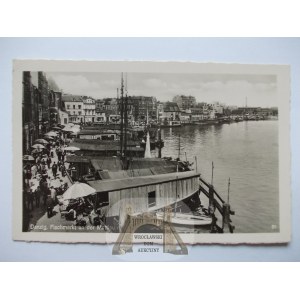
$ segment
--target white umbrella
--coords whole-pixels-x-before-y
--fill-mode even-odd
[[[75,182],[63,195],[63,199],[66,200],[70,199],[74,199],[87,196],[92,194],[96,192],[96,190],[87,184],[78,182]]]
[[[42,149],[46,147],[40,144],[36,144],[31,147],[37,149]]]
[[[23,161],[35,161],[35,160],[32,156],[28,155],[24,155],[23,157]]]
[[[48,144],[49,142],[44,139],[38,139],[34,141],[34,143],[41,144]]]
[[[69,151],[76,151],[80,150],[80,148],[72,146],[68,146],[70,147],[65,147],[64,150]]]
[[[50,186],[53,186],[55,188],[59,188],[62,184],[62,182],[58,179],[54,179],[56,180],[51,180]]]
[[[73,126],[72,130],[75,134],[76,133],[80,132],[80,128],[79,127],[77,128],[78,127],[74,128]]]
[[[49,132],[44,135],[49,136],[56,137],[57,135],[57,133],[52,131]]]
[[[72,132],[74,131],[70,128],[65,128],[61,130],[64,132]]]

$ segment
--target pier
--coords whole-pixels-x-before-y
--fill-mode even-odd
[[[230,207],[229,203],[224,201],[222,197],[218,193],[212,184],[210,184],[206,181],[200,177],[199,180],[199,194],[203,193],[209,200],[208,214],[212,216],[211,231],[213,233],[223,233],[228,232],[233,233],[235,228],[234,225],[231,224],[232,222],[230,215],[234,215],[235,213]],[[219,225],[218,219],[216,215],[216,209],[221,216],[221,225]]]

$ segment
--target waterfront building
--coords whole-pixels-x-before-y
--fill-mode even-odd
[[[148,120],[149,122],[154,121],[157,119],[157,100],[155,97],[137,96],[132,96],[128,98],[129,109],[130,113],[128,114],[133,116],[134,121],[146,121],[147,115],[148,113]]]
[[[224,106],[219,103],[220,102],[216,102],[214,103],[213,103],[212,107],[216,115],[223,115],[224,113]]]
[[[201,121],[205,119],[208,119],[208,110],[206,109],[206,105],[202,103],[198,103],[198,104],[190,109],[191,113],[191,120],[192,122],[196,122]]]
[[[103,98],[104,104],[101,105],[103,105],[105,110],[108,111],[112,111],[113,114],[118,114],[119,108],[119,104],[117,99],[115,98],[105,98],[104,100]],[[98,105],[99,107],[99,104]]]
[[[82,96],[77,95],[65,94],[63,95],[62,96],[62,100],[64,104],[64,108],[65,110],[69,115],[69,122],[76,123],[82,123],[84,122],[84,118],[83,101]]]
[[[95,109],[97,110],[104,111],[105,109],[105,100],[103,99],[96,99],[95,102]]]
[[[108,122],[114,124],[120,124],[121,122],[121,115],[119,114],[109,114],[108,117]]]
[[[192,118],[192,114],[190,109],[188,109],[186,110],[181,112],[180,119],[181,123],[183,124],[187,124],[191,123]]]
[[[181,111],[178,106],[177,103],[171,102],[165,102],[163,105],[163,109],[162,120],[164,124],[165,124],[170,121],[180,121],[181,115]]]
[[[94,123],[96,114],[95,104],[95,100],[91,98],[83,96],[83,107],[84,119],[84,123]]]
[[[36,86],[33,85],[31,79],[31,72],[23,72],[23,82],[22,105],[22,109],[23,117],[22,115],[23,129],[23,153],[29,153],[30,149],[32,145],[33,141],[39,137],[40,113],[39,115],[40,101],[40,94]]]
[[[48,82],[46,76],[43,72],[39,72],[37,73],[38,81],[39,101],[39,123],[40,121],[39,128],[42,134],[48,131],[50,127],[50,113],[49,108],[50,106],[49,97]],[[34,76],[36,75],[35,73]]]
[[[61,125],[67,125],[69,122],[69,115],[66,111],[60,110],[58,112],[58,117],[59,115],[58,121],[57,123]]]
[[[68,123],[64,123],[66,118],[66,113],[62,112],[62,94],[63,93],[51,90],[50,90],[48,91],[49,105],[49,126],[50,128],[58,124],[66,124]]]
[[[259,113],[261,109],[260,107],[250,107],[244,106],[246,107],[238,107],[238,108],[235,112],[234,110],[234,114],[239,115],[255,115]]]
[[[194,96],[176,95],[173,99],[172,101],[177,104],[180,109],[182,110],[186,110],[191,108],[195,106],[196,104],[196,98]]]
[[[106,112],[103,110],[96,109],[95,116],[95,123],[101,124],[105,124],[107,123],[107,119]]]

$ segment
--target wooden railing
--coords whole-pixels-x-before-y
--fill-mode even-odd
[[[230,215],[234,215],[236,213],[230,208],[230,204],[225,202],[215,189],[213,185],[210,184],[202,178],[200,176],[199,181],[199,191],[203,193],[209,200],[209,205],[208,212],[212,217],[211,232],[226,232],[228,228],[230,233],[233,233],[235,226],[231,224],[232,222]],[[216,209],[221,214],[222,218],[222,224],[220,227],[217,223],[218,220],[215,214]]]

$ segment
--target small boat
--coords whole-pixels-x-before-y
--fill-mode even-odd
[[[180,127],[182,125],[180,121],[170,120],[168,121],[167,121],[160,125],[161,128],[172,127]]]
[[[172,212],[171,219],[171,223],[175,225],[197,226],[201,226],[210,225],[212,221],[211,217],[205,216],[199,216],[190,214],[176,213],[176,214]],[[163,219],[164,217],[164,213],[162,212],[157,212],[156,215],[158,219]]]

